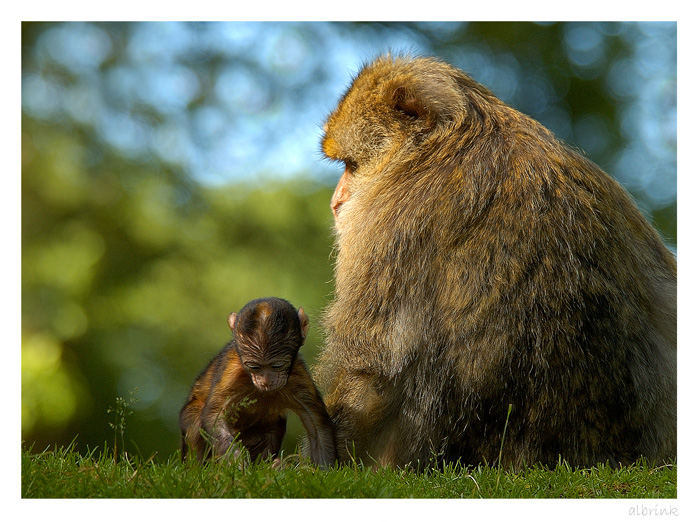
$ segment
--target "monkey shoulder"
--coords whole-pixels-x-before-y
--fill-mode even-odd
[[[245,371],[233,343],[229,343],[211,362],[212,372],[210,389],[216,389],[220,393],[229,395],[234,394],[244,396],[251,393],[254,389],[249,376]]]
[[[215,380],[217,369],[217,364],[223,351],[223,350],[213,357],[202,371],[197,376],[192,384],[189,396],[190,400],[195,399],[206,400],[212,385]]]
[[[289,378],[289,381],[291,385],[300,384],[303,386],[308,386],[309,383],[313,383],[310,373],[302,357],[298,355],[294,362]]]

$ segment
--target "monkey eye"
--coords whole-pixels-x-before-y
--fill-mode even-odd
[[[346,170],[351,174],[355,172],[357,168],[357,163],[354,161],[350,159],[343,160]]]
[[[286,363],[282,362],[277,362],[272,364],[271,363],[271,367],[276,370],[278,370],[284,368],[286,365]]]
[[[256,364],[246,362],[245,365],[249,370],[256,371],[260,369],[260,366]]]

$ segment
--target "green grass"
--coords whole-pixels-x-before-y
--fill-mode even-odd
[[[589,469],[573,469],[564,463],[551,470],[536,466],[516,473],[485,466],[465,467],[450,464],[417,472],[409,470],[372,469],[361,465],[341,466],[324,472],[302,462],[294,456],[288,456],[282,469],[275,469],[267,462],[247,466],[241,470],[239,466],[219,462],[202,465],[195,463],[181,463],[176,453],[164,461],[134,458],[114,460],[113,452],[107,448],[82,454],[72,446],[36,453],[22,450],[22,498],[353,498],[677,498],[677,465],[673,464],[653,467],[641,461],[631,466],[618,468],[602,465]]]

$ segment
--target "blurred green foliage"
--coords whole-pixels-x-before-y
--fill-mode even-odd
[[[108,412],[118,396],[136,398],[124,435],[129,452],[170,454],[178,445],[177,415],[194,377],[229,338],[226,315],[253,298],[275,294],[305,308],[311,319],[311,334],[301,354],[312,364],[322,339],[320,316],[332,293],[332,220],[328,205],[339,171],[318,159],[318,127],[361,62],[390,49],[438,55],[461,67],[513,106],[542,121],[564,140],[579,147],[624,184],[673,248],[676,241],[675,161],[675,26],[647,24],[399,24],[23,24],[22,215],[22,436],[38,452],[50,443],[66,444],[78,434],[78,445],[100,446],[113,438]],[[291,419],[285,450],[292,451],[300,422]]]
[[[226,316],[254,297],[279,295],[304,308],[311,317],[311,332],[302,353],[312,362],[320,343],[319,317],[332,289],[330,188],[311,181],[294,180],[263,190],[240,184],[213,188],[184,183],[164,170],[129,162],[119,157],[105,157],[98,170],[91,166],[80,137],[67,134],[64,130],[25,119],[23,126],[22,272],[23,362],[22,416],[24,437],[43,442],[70,440],[77,431],[81,440],[93,442],[108,439],[107,405],[136,389],[136,414],[126,434],[145,455],[156,450],[172,450],[176,445],[177,413],[196,374],[230,337]]]

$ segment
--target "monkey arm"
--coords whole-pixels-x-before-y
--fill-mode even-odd
[[[308,435],[311,459],[317,465],[323,467],[330,467],[336,459],[336,453],[334,427],[321,397],[306,367],[301,359],[297,358],[295,362],[286,387],[287,392],[288,408],[298,415]]]
[[[202,413],[202,428],[210,438],[210,442],[212,446],[213,456],[219,456],[224,455],[235,439],[227,423],[225,411],[230,402],[217,396],[210,398]]]
[[[202,428],[211,439],[212,448],[214,456],[224,455],[234,441],[234,432],[232,428],[239,413],[241,401],[245,399],[249,390],[246,385],[248,377],[243,374],[236,354],[232,352],[227,355],[227,360],[223,363],[212,387],[205,406],[202,411]]]

